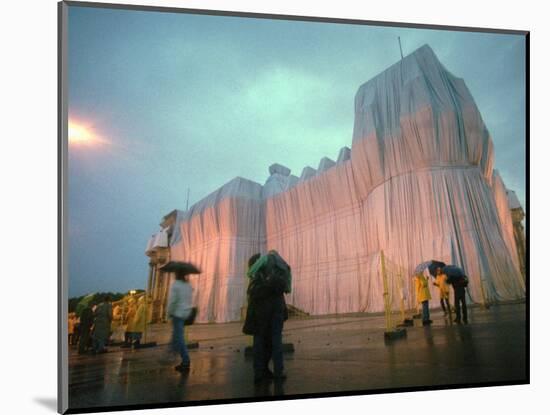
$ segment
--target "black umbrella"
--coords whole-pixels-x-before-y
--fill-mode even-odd
[[[159,269],[166,272],[173,272],[186,275],[191,274],[199,274],[201,273],[200,269],[195,266],[194,264],[185,262],[177,261],[171,261]]]
[[[453,282],[453,280],[460,278],[465,276],[465,273],[463,269],[455,265],[447,265],[442,268],[443,273],[447,274],[447,278],[448,282]]]

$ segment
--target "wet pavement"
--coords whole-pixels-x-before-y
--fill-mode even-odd
[[[253,386],[252,359],[245,357],[244,349],[251,344],[251,338],[241,334],[242,323],[194,325],[189,328],[188,341],[199,341],[199,348],[190,351],[192,366],[189,373],[182,374],[174,370],[175,360],[169,360],[168,348],[164,343],[169,339],[170,325],[158,325],[152,328],[149,339],[159,341],[159,347],[136,350],[111,348],[109,353],[96,356],[80,356],[72,349],[69,364],[69,393],[71,409],[125,405],[174,403],[211,400],[293,396],[307,394],[446,385],[470,384],[490,382],[525,382],[527,374],[526,361],[526,304],[493,305],[490,309],[470,308],[471,322],[467,325],[457,325],[444,318],[442,312],[432,312],[433,326],[423,327],[415,320],[415,327],[407,327],[407,336],[388,345],[384,343],[384,316],[362,315],[292,319],[285,324],[284,343],[294,343],[295,353],[285,355],[286,381]]]

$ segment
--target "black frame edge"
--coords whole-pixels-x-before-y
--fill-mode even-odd
[[[69,409],[68,398],[68,345],[66,340],[68,335],[68,328],[66,322],[66,311],[68,307],[68,283],[67,266],[66,211],[66,197],[68,177],[66,169],[67,157],[67,137],[68,100],[67,67],[68,45],[68,6],[66,2],[62,1],[57,3],[58,19],[57,25],[58,33],[57,45],[58,71],[57,77],[58,99],[57,176],[57,194],[58,210],[57,239],[58,256],[57,260],[58,274],[58,319],[57,323],[58,347],[57,412],[63,414]]]
[[[87,2],[67,0],[63,2],[69,6],[116,9],[122,10],[145,11],[190,14],[220,16],[230,16],[234,17],[300,21],[319,22],[341,24],[369,25],[378,26],[434,30],[461,31],[487,33],[517,35],[526,35],[530,31],[524,30],[518,30],[494,28],[489,28],[458,26],[417,23],[396,22],[343,18],[335,18],[319,16],[312,16],[277,14],[223,10],[182,8],[165,6],[154,6],[113,3]]]

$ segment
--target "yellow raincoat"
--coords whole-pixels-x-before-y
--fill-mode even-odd
[[[448,299],[449,297],[449,284],[446,283],[447,277],[445,274],[438,274],[436,278],[435,285],[438,286],[441,300],[442,299]]]
[[[68,334],[74,334],[74,331],[76,320],[75,316],[71,313],[68,318]]]
[[[429,301],[431,299],[431,295],[429,289],[429,285],[428,281],[425,276],[421,274],[417,274],[415,277],[415,287],[417,302],[421,303],[425,301]]]
[[[122,316],[122,309],[120,305],[115,305],[113,309],[113,318],[111,322],[111,331],[115,331],[117,327],[121,326]]]
[[[128,306],[128,310],[126,316],[127,325],[126,330],[128,332],[134,332],[134,322],[136,314],[136,305],[132,302],[130,302]]]
[[[145,331],[146,323],[146,303],[143,296],[141,297],[138,303],[138,307],[133,320],[133,328],[132,332],[142,333]]]

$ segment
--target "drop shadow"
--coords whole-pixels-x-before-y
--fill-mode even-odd
[[[57,400],[56,398],[46,397],[47,398],[41,397],[35,397],[34,400],[37,403],[50,410],[54,412],[57,412]]]

